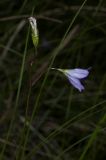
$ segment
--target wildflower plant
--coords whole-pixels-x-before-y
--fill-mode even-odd
[[[89,70],[87,69],[76,68],[74,69],[66,69],[54,68],[50,68],[53,69],[57,70],[63,73],[68,79],[71,84],[77,89],[81,92],[82,91],[85,89],[82,83],[81,82],[82,79],[86,78],[89,74]],[[36,19],[34,17],[30,17],[28,18],[31,26],[32,32],[32,40],[35,47],[36,48],[37,48],[39,41],[39,36],[38,32]]]

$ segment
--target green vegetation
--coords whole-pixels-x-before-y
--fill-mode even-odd
[[[64,0],[58,1],[54,0],[34,0],[30,1],[26,0],[22,1],[15,1],[5,0],[0,2],[1,9],[0,12],[0,62],[0,139],[0,160],[83,160],[104,160],[106,156],[105,147],[106,149],[106,133],[105,129],[106,125],[106,100],[105,96],[106,92],[106,23],[106,2],[102,0],[97,1],[85,0],[71,0]],[[84,81],[85,90],[80,92],[72,86],[64,75],[55,70],[51,70],[51,68],[61,68],[66,69],[81,68],[85,69],[91,67],[90,74]],[[37,19],[37,27],[39,31],[39,43],[36,49],[34,46],[31,35],[31,27],[27,19],[32,16]]]

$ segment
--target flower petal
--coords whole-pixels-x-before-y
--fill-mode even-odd
[[[83,89],[84,91],[84,87],[81,83],[79,79],[72,77],[68,75],[67,76],[71,84],[81,92]]]
[[[72,77],[80,79],[84,78],[88,76],[89,72],[87,69],[83,69],[78,68],[74,69],[65,70],[66,74],[70,75]]]

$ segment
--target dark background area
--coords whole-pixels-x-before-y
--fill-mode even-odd
[[[48,160],[46,159],[55,160],[104,160],[106,157],[105,147],[106,149],[106,131],[105,127],[106,122],[105,118],[106,108],[105,104],[106,90],[106,0],[87,0],[81,10],[81,7],[84,1],[72,0],[62,0],[58,1],[54,0],[32,0],[16,1],[4,0],[0,2],[0,160],[30,160]],[[45,83],[44,82],[51,61],[50,57],[54,57],[55,50],[59,45],[71,22],[73,22],[68,34],[76,28],[75,32],[70,38],[66,46],[63,42],[63,48],[59,51],[54,60],[52,66],[56,68],[64,68],[68,69],[77,68],[87,68],[91,67],[90,73],[88,77],[84,82],[85,90],[81,93],[74,88],[68,81],[67,77],[60,73],[54,70],[50,70]],[[31,30],[28,19],[32,14],[37,20],[37,24],[39,32],[39,43],[37,51],[38,53],[36,57],[34,56],[35,50],[31,37]],[[22,65],[24,54],[26,54],[24,67],[21,84],[20,81],[20,73],[22,70]],[[89,140],[94,133],[94,137],[91,144]],[[85,150],[87,151],[83,158],[81,157]],[[18,98],[19,84],[21,85],[19,95]],[[28,42],[26,43],[28,32],[29,32]],[[99,130],[97,127],[99,123]],[[77,15],[80,8],[79,14]],[[31,66],[32,61],[33,65]],[[87,148],[88,143],[89,147]]]

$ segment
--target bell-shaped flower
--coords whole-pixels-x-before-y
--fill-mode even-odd
[[[79,68],[73,69],[59,69],[53,68],[51,69],[55,69],[61,72],[66,75],[70,83],[77,89],[81,92],[83,89],[84,91],[84,87],[82,83],[81,84],[81,79],[83,79],[87,77],[89,73],[89,69],[83,69]]]

